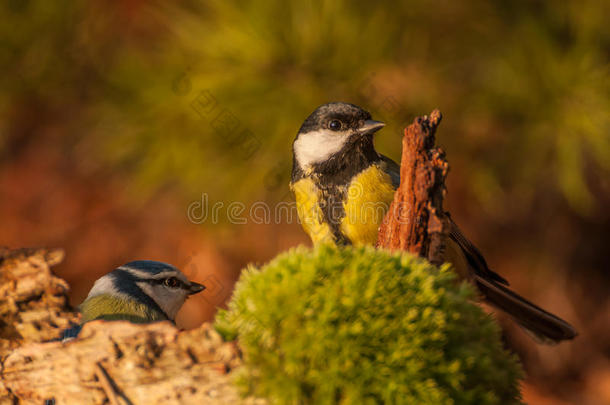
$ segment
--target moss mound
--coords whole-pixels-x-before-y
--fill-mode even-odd
[[[274,403],[348,404],[388,403],[425,404],[497,404],[520,403],[519,382],[521,370],[517,360],[502,348],[498,328],[491,318],[472,302],[473,290],[469,285],[456,283],[455,276],[448,266],[438,268],[421,259],[405,254],[394,254],[369,247],[343,248],[321,246],[314,249],[297,248],[279,256],[263,268],[250,267],[245,271],[237,285],[228,310],[219,312],[216,328],[228,339],[238,338],[245,355],[245,362],[239,382],[248,393],[269,398]]]

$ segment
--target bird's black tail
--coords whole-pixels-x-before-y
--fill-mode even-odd
[[[572,339],[578,334],[570,324],[530,302],[504,286],[491,280],[487,280],[479,276],[475,276],[475,280],[478,288],[488,302],[512,316],[518,323],[543,343],[554,344],[564,340]]]

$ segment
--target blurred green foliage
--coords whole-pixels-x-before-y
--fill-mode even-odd
[[[216,328],[227,337],[237,337],[246,359],[241,382],[249,394],[270,398],[273,404],[504,404],[520,403],[519,384],[521,370],[515,356],[503,349],[498,327],[482,309],[471,302],[474,292],[468,283],[457,284],[448,264],[439,270],[426,261],[408,254],[390,253],[372,248],[339,248],[321,245],[313,249],[294,249],[281,255],[262,268],[251,267],[242,274],[226,311],[219,312]]]
[[[0,59],[3,69],[0,103],[0,152],[21,142],[17,140],[54,127],[61,134],[67,156],[87,161],[87,167],[104,168],[128,177],[151,190],[168,185],[180,188],[188,199],[205,191],[215,200],[289,199],[287,186],[291,163],[291,142],[303,119],[319,104],[339,100],[358,103],[391,125],[378,136],[379,150],[399,160],[400,129],[415,117],[439,107],[446,117],[438,137],[483,206],[501,210],[511,194],[528,205],[537,192],[562,194],[576,212],[586,213],[596,206],[596,191],[589,180],[610,175],[610,34],[605,21],[610,12],[610,3],[591,0],[559,2],[493,0],[417,2],[320,0],[296,4],[273,0],[150,2],[132,0],[124,2],[12,0],[1,4]]]

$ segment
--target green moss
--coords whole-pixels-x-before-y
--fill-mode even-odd
[[[322,246],[312,249],[298,248],[281,255],[263,268],[250,267],[245,271],[237,285],[228,309],[220,313],[216,322],[217,329],[228,339],[238,337],[246,358],[239,382],[249,393],[269,398],[275,403],[355,404],[370,403],[442,404],[503,404],[520,402],[518,382],[522,372],[517,360],[502,348],[498,327],[480,308],[472,303],[473,291],[469,285],[458,283],[447,265],[439,269],[425,261],[406,254],[393,254],[371,248],[338,248]]]

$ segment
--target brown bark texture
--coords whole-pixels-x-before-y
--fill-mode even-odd
[[[47,341],[58,337],[62,330],[77,324],[79,317],[68,304],[67,293],[70,286],[62,279],[57,277],[52,273],[51,268],[63,260],[64,252],[59,249],[21,249],[11,250],[4,248],[0,248],[0,357],[6,351],[26,343]]]
[[[25,249],[10,251],[5,249],[1,252],[0,279],[0,404],[112,404],[178,404],[191,403],[214,404],[265,404],[262,399],[242,398],[231,381],[234,370],[241,362],[241,354],[234,343],[226,343],[209,323],[193,330],[181,332],[168,321],[142,325],[121,321],[110,322],[96,321],[85,324],[78,338],[66,342],[56,341],[62,331],[78,322],[78,315],[68,308],[66,294],[68,287],[67,283],[52,274],[50,267],[60,262],[64,254],[59,250]]]
[[[441,264],[443,260],[444,239],[449,229],[443,210],[443,200],[445,192],[445,181],[449,167],[445,159],[442,149],[435,147],[435,133],[442,117],[438,110],[434,110],[429,116],[418,117],[405,129],[402,145],[402,153],[400,171],[400,184],[395,194],[394,199],[380,227],[377,246],[395,250],[404,250],[426,258],[434,264]]]

